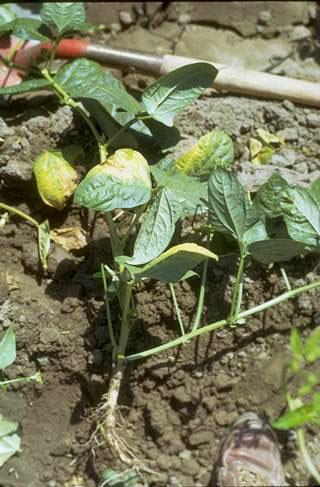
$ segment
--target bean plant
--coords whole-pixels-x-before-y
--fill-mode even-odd
[[[254,195],[241,185],[234,169],[234,149],[232,139],[225,133],[215,129],[203,135],[189,151],[177,158],[172,155],[172,141],[178,136],[173,124],[175,116],[192,103],[211,86],[218,72],[211,64],[199,62],[179,68],[153,82],[137,97],[130,94],[121,81],[93,61],[78,59],[53,69],[56,48],[61,39],[88,28],[83,3],[43,3],[40,21],[19,18],[1,26],[0,32],[23,38],[48,42],[41,64],[32,66],[21,85],[0,89],[0,94],[7,95],[47,89],[54,93],[62,105],[68,106],[80,116],[90,129],[96,143],[99,163],[88,161],[89,169],[81,181],[73,164],[82,149],[69,146],[39,154],[34,164],[34,173],[40,195],[45,203],[61,211],[73,197],[73,204],[104,214],[108,225],[111,250],[113,257],[112,262],[102,262],[98,273],[104,292],[108,333],[112,347],[112,373],[100,408],[96,432],[120,459],[132,465],[135,456],[126,446],[117,429],[117,406],[119,392],[127,364],[185,344],[197,336],[223,328],[233,329],[244,324],[247,318],[304,292],[320,287],[320,281],[291,289],[270,300],[248,309],[243,309],[243,287],[245,267],[252,258],[263,266],[278,263],[287,284],[288,278],[281,263],[301,255],[319,252],[320,222],[320,179],[307,189],[290,185],[276,172]],[[164,282],[169,286],[179,325],[179,336],[158,346],[131,354],[127,352],[132,329],[137,319],[134,302],[136,286],[147,280]],[[206,291],[208,266],[231,251],[239,256],[231,306],[224,319],[205,325],[201,322]],[[186,279],[198,280],[200,271],[200,285],[198,301],[191,326],[186,329],[175,293],[175,284]],[[194,217],[201,214],[202,225],[188,240],[172,244],[178,224],[187,217]],[[50,247],[50,229],[47,221],[43,223],[33,222],[38,229],[40,257],[44,266]],[[149,164],[142,152],[137,150],[140,141],[141,149],[152,140],[162,151],[164,156],[155,164]],[[127,216],[130,222],[124,235],[120,235],[118,217]],[[110,302],[116,300],[120,309],[120,320],[111,314]],[[13,208],[1,204],[6,211],[18,212]],[[14,60],[6,61],[9,66],[15,67]]]
[[[306,446],[304,431],[305,426],[313,424],[317,429],[319,435],[320,417],[320,394],[319,389],[320,381],[319,370],[320,348],[320,326],[312,331],[305,341],[302,340],[301,334],[297,328],[293,327],[291,331],[290,345],[291,351],[291,358],[284,368],[283,373],[283,387],[289,411],[273,422],[273,427],[282,430],[296,429],[296,439],[298,448],[302,459],[310,475],[320,484],[320,472],[319,468],[313,460]]]

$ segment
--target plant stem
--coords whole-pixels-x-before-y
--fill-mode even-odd
[[[105,213],[107,222],[110,232],[110,238],[113,256],[114,257],[121,255],[121,246],[120,239],[117,233],[115,224],[114,224],[111,212],[107,212]]]
[[[297,443],[300,453],[302,459],[307,469],[310,474],[317,482],[320,486],[320,473],[316,467],[310,455],[306,446],[305,440],[304,431],[302,427],[301,427],[296,430],[297,436]],[[284,386],[288,405],[291,412],[295,410],[303,405],[302,401],[298,398],[293,399],[291,395],[287,390],[287,381],[285,381]]]
[[[39,227],[39,223],[30,216],[23,212],[22,211],[10,206],[3,203],[0,203],[0,208],[1,208],[12,213],[14,213],[21,217],[22,218],[28,221],[34,225],[38,228]]]
[[[134,118],[130,120],[116,132],[116,134],[108,140],[107,145],[107,147],[113,144],[118,137],[124,132],[132,125],[138,121],[138,120],[135,116]]]
[[[104,266],[102,262],[101,264],[101,271],[104,290],[105,298],[105,302],[107,318],[108,328],[110,339],[111,339],[113,354],[115,357],[118,347],[117,343],[115,339],[113,328],[111,315],[109,302],[107,292],[108,290]]]
[[[297,442],[300,453],[304,463],[307,469],[310,474],[317,482],[320,486],[320,473],[313,462],[313,461],[308,451],[306,446],[304,432],[303,428],[299,428],[297,431]]]
[[[287,290],[291,290],[292,289],[286,272],[284,268],[285,267],[280,266],[280,270],[286,286]]]
[[[83,108],[74,100],[69,96],[67,92],[63,89],[61,85],[54,80],[50,74],[47,68],[43,68],[41,72],[44,78],[48,80],[59,97],[62,102],[67,105],[76,110],[81,116],[85,121],[90,128],[96,140],[98,145],[101,162],[105,160],[106,156],[106,152],[105,141],[104,136],[100,135],[97,130],[94,124]]]
[[[30,377],[24,377],[12,379],[10,380],[0,381],[0,387],[6,385],[13,384],[11,383],[24,382],[29,382],[34,381],[39,382],[32,376]]]
[[[175,308],[179,325],[180,327],[181,335],[184,336],[185,334],[185,330],[181,315],[180,311],[176,297],[174,286],[172,283],[169,283],[169,285]]]
[[[242,245],[240,242],[240,261],[237,273],[235,286],[234,288],[231,307],[230,313],[228,319],[230,324],[236,323],[238,319],[241,307],[243,291],[243,273],[244,269],[245,253]]]
[[[132,230],[137,223],[141,215],[145,209],[146,208],[146,204],[143,205],[141,205],[138,209],[137,208],[134,215],[125,234],[120,241],[120,245],[122,250],[123,250]]]
[[[203,268],[201,282],[199,296],[195,318],[191,331],[195,331],[199,326],[202,313],[203,309],[205,293],[207,276],[208,264],[208,259],[203,263]]]
[[[123,297],[122,315],[121,322],[121,327],[119,344],[118,348],[117,361],[121,363],[123,362],[123,360],[127,344],[129,332],[129,316],[131,297],[132,296],[133,282],[129,282],[124,284]]]
[[[126,359],[130,361],[136,360],[147,357],[178,346],[195,337],[224,327],[229,324],[229,319],[225,319],[209,324],[194,331],[187,333],[183,336],[157,347],[152,348],[148,350],[127,356]],[[239,313],[238,319],[242,319],[265,310],[286,300],[294,298],[295,296],[307,291],[320,287],[320,281],[316,281],[316,282],[288,291],[272,299],[243,312]]]

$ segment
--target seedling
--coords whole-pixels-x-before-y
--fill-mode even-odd
[[[289,411],[273,422],[273,427],[282,430],[296,429],[296,439],[298,448],[302,459],[310,475],[320,484],[320,473],[319,468],[312,459],[307,449],[305,441],[304,429],[309,423],[320,427],[320,394],[319,389],[320,379],[317,369],[320,359],[320,327],[316,328],[304,342],[298,329],[294,327],[291,331],[290,347],[291,349],[291,360],[283,371],[283,387]]]
[[[30,381],[42,382],[41,374],[38,372],[28,377],[24,377],[7,380],[4,379],[4,370],[15,361],[16,355],[15,335],[12,327],[10,325],[0,342],[0,376],[1,374],[0,388],[5,389],[10,384],[20,382],[32,382]],[[16,453],[20,450],[21,438],[21,432],[18,423],[10,421],[0,415],[0,467]]]
[[[203,136],[192,149],[178,159],[168,156],[151,167],[136,147],[138,139],[152,140],[165,149],[176,132],[173,126],[175,116],[203,93],[214,81],[217,71],[210,63],[196,63],[180,68],[157,80],[144,90],[139,101],[129,94],[121,82],[94,62],[82,59],[65,64],[56,73],[52,73],[52,63],[59,40],[74,31],[86,28],[83,3],[45,3],[41,12],[41,20],[31,27],[23,18],[1,27],[0,31],[31,38],[51,41],[52,45],[41,68],[33,67],[32,78],[16,86],[0,90],[0,95],[20,93],[46,88],[56,94],[61,103],[74,109],[87,124],[96,140],[100,163],[91,168],[78,186],[71,161],[47,153],[39,155],[33,168],[42,200],[58,209],[63,208],[74,190],[74,203],[105,214],[109,229],[113,262],[101,263],[99,275],[103,284],[109,337],[112,345],[113,372],[99,411],[96,433],[124,462],[141,468],[141,464],[119,435],[117,409],[118,395],[127,363],[153,355],[186,343],[195,337],[225,327],[232,328],[244,323],[246,318],[306,291],[320,287],[319,281],[290,290],[266,302],[243,311],[243,276],[246,263],[251,257],[264,265],[285,261],[302,254],[319,251],[320,223],[319,194],[319,180],[309,189],[293,187],[276,174],[253,196],[242,186],[233,170],[234,152],[232,140],[223,132],[215,130]],[[136,319],[134,296],[136,286],[147,279],[164,281],[169,286],[179,322],[180,336],[159,346],[132,354],[127,354],[131,331]],[[205,295],[208,264],[229,251],[228,240],[239,250],[239,263],[230,311],[225,319],[200,327]],[[203,263],[198,303],[190,330],[186,329],[175,293],[175,283],[196,276],[194,269]],[[178,222],[197,213],[203,213],[205,238],[172,245],[172,239]],[[132,219],[125,234],[120,236],[118,219],[113,212],[119,209]],[[111,299],[117,299],[120,310],[120,323],[112,316],[110,305]],[[61,185],[61,175],[67,167],[63,181],[71,184]],[[217,239],[226,243],[218,250]]]

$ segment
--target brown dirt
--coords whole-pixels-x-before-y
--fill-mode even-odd
[[[20,208],[39,220],[49,219],[52,228],[82,225],[87,233],[89,244],[84,250],[70,253],[55,245],[50,255],[48,274],[39,271],[34,228],[14,216],[0,232],[0,308],[5,302],[10,305],[4,325],[13,321],[17,339],[17,361],[7,370],[7,377],[27,376],[41,369],[44,381],[42,385],[20,385],[0,394],[0,414],[21,422],[23,432],[22,451],[0,469],[0,487],[97,487],[104,468],[125,469],[107,450],[87,444],[94,426],[90,413],[98,404],[107,387],[110,372],[111,354],[100,282],[92,277],[100,262],[111,258],[106,223],[101,215],[95,221],[91,213],[71,207],[59,213],[44,206],[37,195],[31,176],[31,162],[42,149],[82,141],[90,161],[93,145],[88,132],[75,116],[44,98],[1,111],[0,115],[9,126],[0,160],[1,200]],[[306,336],[319,320],[319,292],[314,291],[249,319],[243,327],[222,330],[181,347],[128,366],[120,397],[124,422],[124,435],[139,451],[139,456],[157,473],[144,478],[146,486],[208,486],[219,443],[227,428],[243,412],[251,410],[264,412],[273,420],[286,407],[280,384],[281,370],[289,355],[288,338],[291,326],[296,324]],[[237,165],[244,175],[248,137],[259,127],[272,131],[290,128],[295,131],[288,143],[296,158],[285,167],[302,180],[315,177],[318,170],[319,138],[317,126],[307,126],[310,113],[319,116],[319,111],[276,102],[267,102],[241,97],[219,97],[210,93],[178,118],[178,125],[187,140],[180,144],[180,149],[216,126],[231,134],[237,146]],[[138,321],[133,331],[129,353],[149,348],[179,335],[167,285],[151,282],[141,285],[136,291]],[[222,258],[219,264],[210,265],[203,323],[209,323],[225,317],[229,308],[236,261]],[[285,289],[277,267],[265,268],[251,262],[246,271],[244,307],[252,306],[271,298]],[[287,435],[281,435],[280,440],[289,485],[313,485],[296,453],[293,440]],[[314,257],[293,260],[285,266],[292,285],[302,285],[316,279],[320,272],[319,263]],[[195,278],[177,286],[177,296],[187,326],[192,322],[199,284]],[[313,454],[320,451],[319,439],[308,429],[308,444]],[[112,312],[116,321],[118,310],[113,306]]]

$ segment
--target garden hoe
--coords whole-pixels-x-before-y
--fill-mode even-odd
[[[219,72],[213,84],[213,88],[220,92],[227,92],[249,96],[261,97],[271,99],[289,100],[300,104],[320,107],[320,84],[277,75],[234,67],[212,62]],[[56,57],[62,59],[69,59],[86,58],[114,68],[132,70],[157,77],[166,74],[179,67],[201,61],[197,59],[167,54],[161,55],[126,49],[117,49],[95,44],[83,39],[67,39],[61,41],[57,48]],[[40,43],[33,45],[29,43],[17,46],[17,42],[4,37],[0,42],[0,53],[3,59],[9,55],[17,68],[10,69],[10,72],[0,71],[0,81],[3,86],[17,85],[20,81],[20,76],[34,63],[38,62],[42,59],[43,51],[51,49],[51,43]],[[19,70],[18,66],[24,68]]]

